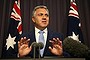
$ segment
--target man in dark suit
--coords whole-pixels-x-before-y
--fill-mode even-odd
[[[23,34],[19,37],[20,39],[18,42],[18,56],[20,57],[24,57],[28,56],[33,57],[34,51],[33,53],[33,48],[31,44],[34,42],[38,42],[37,43],[41,42],[45,45],[44,46],[41,50],[40,48],[40,55],[41,57],[48,56],[62,56],[63,54],[62,41],[60,41],[64,39],[63,38],[61,34],[59,33],[54,32],[48,29],[47,27],[49,23],[49,12],[46,6],[37,6],[33,11],[32,18],[32,22],[33,20],[34,26],[35,26],[33,31],[29,33]],[[36,57],[38,57],[39,51],[37,47],[36,52]],[[43,34],[43,38],[41,40],[41,37]],[[42,31],[42,35],[41,34]],[[42,41],[39,41],[40,40]]]

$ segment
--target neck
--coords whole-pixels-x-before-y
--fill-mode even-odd
[[[35,27],[40,30],[43,30],[47,27],[42,28],[44,27]]]

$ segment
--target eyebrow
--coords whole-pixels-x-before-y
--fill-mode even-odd
[[[43,13],[37,13],[40,14],[44,15]],[[45,15],[48,15],[50,14],[46,13]]]

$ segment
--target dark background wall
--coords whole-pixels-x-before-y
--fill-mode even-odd
[[[23,32],[27,32],[32,30],[33,26],[33,24],[31,20],[32,11],[35,6],[40,5],[46,5],[48,8],[50,12],[50,21],[49,28],[55,31],[59,32],[63,34],[64,38],[66,37],[67,29],[68,12],[69,11],[70,1],[68,0],[21,0],[21,14],[23,26]],[[76,1],[79,11],[78,10],[80,17],[80,19],[82,26],[81,28],[83,33],[84,39],[85,44],[90,48],[90,26],[89,28],[90,24],[90,4],[89,0],[76,0]],[[15,0],[0,0],[0,49],[1,47],[0,52],[2,51],[2,47],[3,41],[5,40],[4,36],[5,38],[8,28],[8,24],[10,16],[11,10],[13,6],[13,4]]]

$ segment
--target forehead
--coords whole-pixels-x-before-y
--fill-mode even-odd
[[[36,13],[48,13],[48,11],[44,8],[40,8],[36,10]]]

